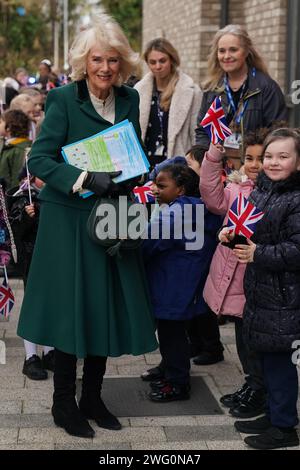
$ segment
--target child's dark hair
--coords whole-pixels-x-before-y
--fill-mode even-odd
[[[29,133],[29,126],[30,120],[24,112],[20,110],[8,110],[3,114],[2,118],[5,122],[5,128],[8,129],[12,137],[28,137]]]
[[[259,128],[258,130],[252,131],[247,132],[244,138],[244,149],[245,149],[249,146],[259,145],[263,145],[266,138],[266,137],[270,131],[270,129],[266,128]]]
[[[188,154],[191,154],[196,161],[201,165],[203,161],[205,154],[207,150],[207,147],[202,145],[194,145],[185,153],[186,157]]]
[[[184,192],[186,196],[191,196],[198,197],[200,196],[199,187],[199,183],[200,179],[198,174],[186,165],[176,164],[166,165],[160,172],[169,173],[170,177],[174,180],[177,186],[180,187],[180,186],[184,187]]]
[[[291,138],[294,140],[295,148],[298,157],[300,158],[300,134],[297,129],[285,128],[280,128],[275,130],[268,134],[264,142],[263,152],[263,156],[264,155],[267,148],[270,144],[278,140],[281,140],[287,138]]]

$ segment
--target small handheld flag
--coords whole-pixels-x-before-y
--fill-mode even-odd
[[[0,287],[0,315],[2,315],[6,318],[8,317],[14,305],[15,299],[12,291],[8,283],[7,275],[5,265],[4,267],[4,279],[2,284]]]
[[[208,135],[211,142],[215,145],[220,141],[224,141],[226,137],[227,137],[233,133],[227,125],[225,114],[221,105],[221,101],[219,97],[216,97],[200,124],[204,129]]]
[[[154,202],[155,200],[151,187],[153,183],[152,181],[148,181],[144,186],[136,186],[133,190],[134,195],[136,202],[142,203],[144,204],[148,202]]]
[[[235,235],[241,235],[247,238],[251,237],[255,231],[257,222],[262,219],[264,213],[255,207],[252,203],[248,201],[246,197],[240,194],[233,202],[228,213],[228,220],[227,227],[233,231],[234,231]]]

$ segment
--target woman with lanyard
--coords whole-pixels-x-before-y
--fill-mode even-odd
[[[195,138],[194,131],[197,120],[197,115],[201,102],[202,94],[199,87],[193,82],[192,78],[179,70],[180,61],[178,53],[171,43],[163,38],[158,38],[149,42],[144,53],[144,58],[150,70],[135,86],[140,96],[140,123],[148,159],[152,168],[157,164],[168,158],[178,155],[184,156],[186,152],[194,143]]]
[[[278,84],[269,76],[265,62],[253,45],[252,41],[247,32],[238,25],[227,25],[226,27],[218,31],[214,37],[208,61],[208,67],[207,78],[204,84],[204,93],[197,123],[200,123],[217,95],[220,96],[223,108],[227,118],[227,122],[233,132],[232,136],[226,139],[225,144],[227,150],[226,154],[230,155],[235,150],[242,158],[242,148],[243,136],[246,131],[254,130],[264,127],[270,127],[275,121],[287,120],[287,109],[285,105],[284,97]],[[209,138],[204,129],[198,124],[196,131],[196,143],[209,146]]]

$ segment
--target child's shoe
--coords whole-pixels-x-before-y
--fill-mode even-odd
[[[141,379],[144,381],[155,381],[163,378],[164,375],[162,370],[159,366],[148,369],[146,372],[145,372],[141,374]]]
[[[272,426],[270,421],[268,417],[265,415],[254,420],[236,421],[234,424],[234,428],[235,426],[236,430],[242,433],[251,434],[260,434],[264,432]]]
[[[38,355],[33,355],[27,360],[25,359],[22,372],[25,375],[32,380],[45,380],[49,377],[47,372],[43,367],[43,365],[41,360]]]
[[[190,392],[190,385],[173,385],[169,383],[166,383],[165,386],[159,389],[153,390],[147,395],[151,401],[159,402],[163,403],[178,400],[188,400],[190,397],[189,390]]]
[[[161,380],[155,380],[157,381],[150,382],[150,385],[149,383],[151,389],[153,390],[162,389],[167,383],[166,379],[159,379]]]
[[[235,392],[230,394],[223,395],[220,399],[220,402],[225,406],[229,408],[231,408],[236,407],[239,403],[243,396],[249,388],[249,385],[246,383]]]
[[[224,360],[224,356],[222,351],[217,352],[203,351],[200,354],[193,359],[193,363],[196,365],[211,365],[220,362]]]
[[[286,428],[286,429],[273,426],[261,434],[253,436],[247,436],[244,440],[244,442],[254,449],[260,449],[264,450],[290,447],[294,447],[299,445],[299,438],[296,429],[292,428]]]
[[[55,355],[54,350],[50,350],[45,356],[44,352],[42,355],[42,364],[44,368],[53,372],[54,372],[54,357]]]
[[[264,390],[252,390],[249,386],[249,388],[244,394],[238,404],[234,407],[230,409],[229,413],[233,416],[239,418],[250,418],[258,416],[265,413],[266,405],[266,394]]]

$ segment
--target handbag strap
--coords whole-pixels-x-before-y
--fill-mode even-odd
[[[117,256],[118,258],[122,258],[121,253],[120,255],[120,250],[124,241],[125,240],[119,240],[119,242],[114,245],[106,250],[106,253],[110,255],[111,256]]]

